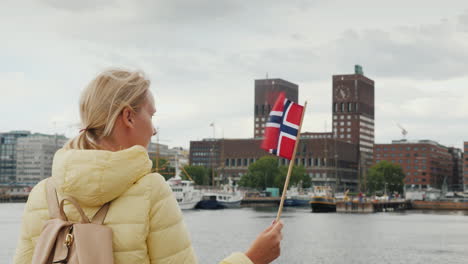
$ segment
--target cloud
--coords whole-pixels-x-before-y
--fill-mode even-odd
[[[464,133],[447,127],[467,129],[461,124],[467,113],[465,88],[468,83],[465,69],[468,61],[468,13],[453,13],[445,19],[424,16],[426,11],[395,19],[370,7],[349,12],[336,8],[344,3],[337,1],[311,1],[299,0],[272,3],[266,0],[245,2],[239,1],[123,1],[67,1],[45,0],[29,2],[28,8],[14,1],[0,7],[0,30],[10,37],[0,43],[0,89],[7,92],[6,104],[0,106],[2,113],[20,105],[26,114],[14,113],[3,122],[1,129],[29,128],[33,130],[52,131],[50,123],[54,120],[76,122],[79,93],[98,71],[111,66],[121,66],[145,70],[151,79],[158,110],[156,121],[161,128],[161,136],[172,138],[174,145],[188,146],[190,140],[211,136],[211,128],[207,126],[213,121],[218,124],[218,135],[223,128],[226,137],[251,137],[253,129],[253,111],[254,79],[263,78],[267,72],[271,78],[282,78],[300,85],[300,101],[309,100],[309,109],[305,127],[308,131],[324,131],[325,121],[331,127],[331,74],[353,73],[353,64],[363,64],[365,74],[376,81],[377,125],[377,141],[389,141],[394,135],[394,121],[410,126],[411,135],[423,137],[432,133],[439,133],[444,141],[459,138]],[[412,24],[398,21],[417,20],[420,14],[422,22]],[[61,129],[70,135],[75,133],[64,124]]]

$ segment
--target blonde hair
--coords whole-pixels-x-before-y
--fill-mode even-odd
[[[148,90],[151,82],[147,79],[141,71],[131,71],[119,69],[111,69],[101,73],[93,80],[81,94],[80,103],[80,114],[82,129],[79,135],[69,141],[65,145],[65,149],[100,149],[98,142],[100,139],[110,135],[113,131],[115,122],[125,107],[128,107],[137,112],[146,99]]]

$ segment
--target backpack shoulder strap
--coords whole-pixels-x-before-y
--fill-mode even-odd
[[[107,202],[97,211],[92,220],[92,223],[97,224],[103,224],[104,221],[110,206],[110,203],[112,202]]]
[[[58,199],[55,186],[53,181],[51,177],[49,177],[46,182],[46,193],[47,201],[48,205],[49,215],[52,219],[62,219],[60,213]]]

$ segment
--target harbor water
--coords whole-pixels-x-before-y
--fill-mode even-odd
[[[282,255],[273,263],[307,263],[326,264],[359,263],[430,264],[451,263],[455,264],[468,262],[468,213],[459,211],[413,211],[369,214],[339,214],[335,213],[313,214],[309,208],[285,208],[282,219],[285,225],[283,230]],[[200,263],[217,263],[224,257],[235,251],[245,251],[258,233],[270,224],[276,215],[276,208],[242,208],[222,210],[191,210],[183,212]],[[11,263],[19,234],[20,224],[24,203],[5,203],[0,205],[0,263]]]

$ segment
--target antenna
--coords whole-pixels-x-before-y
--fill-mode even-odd
[[[398,122],[397,125],[401,130],[402,136],[403,134],[404,139],[406,139],[406,134],[407,136],[408,132],[405,128],[403,128]]]

